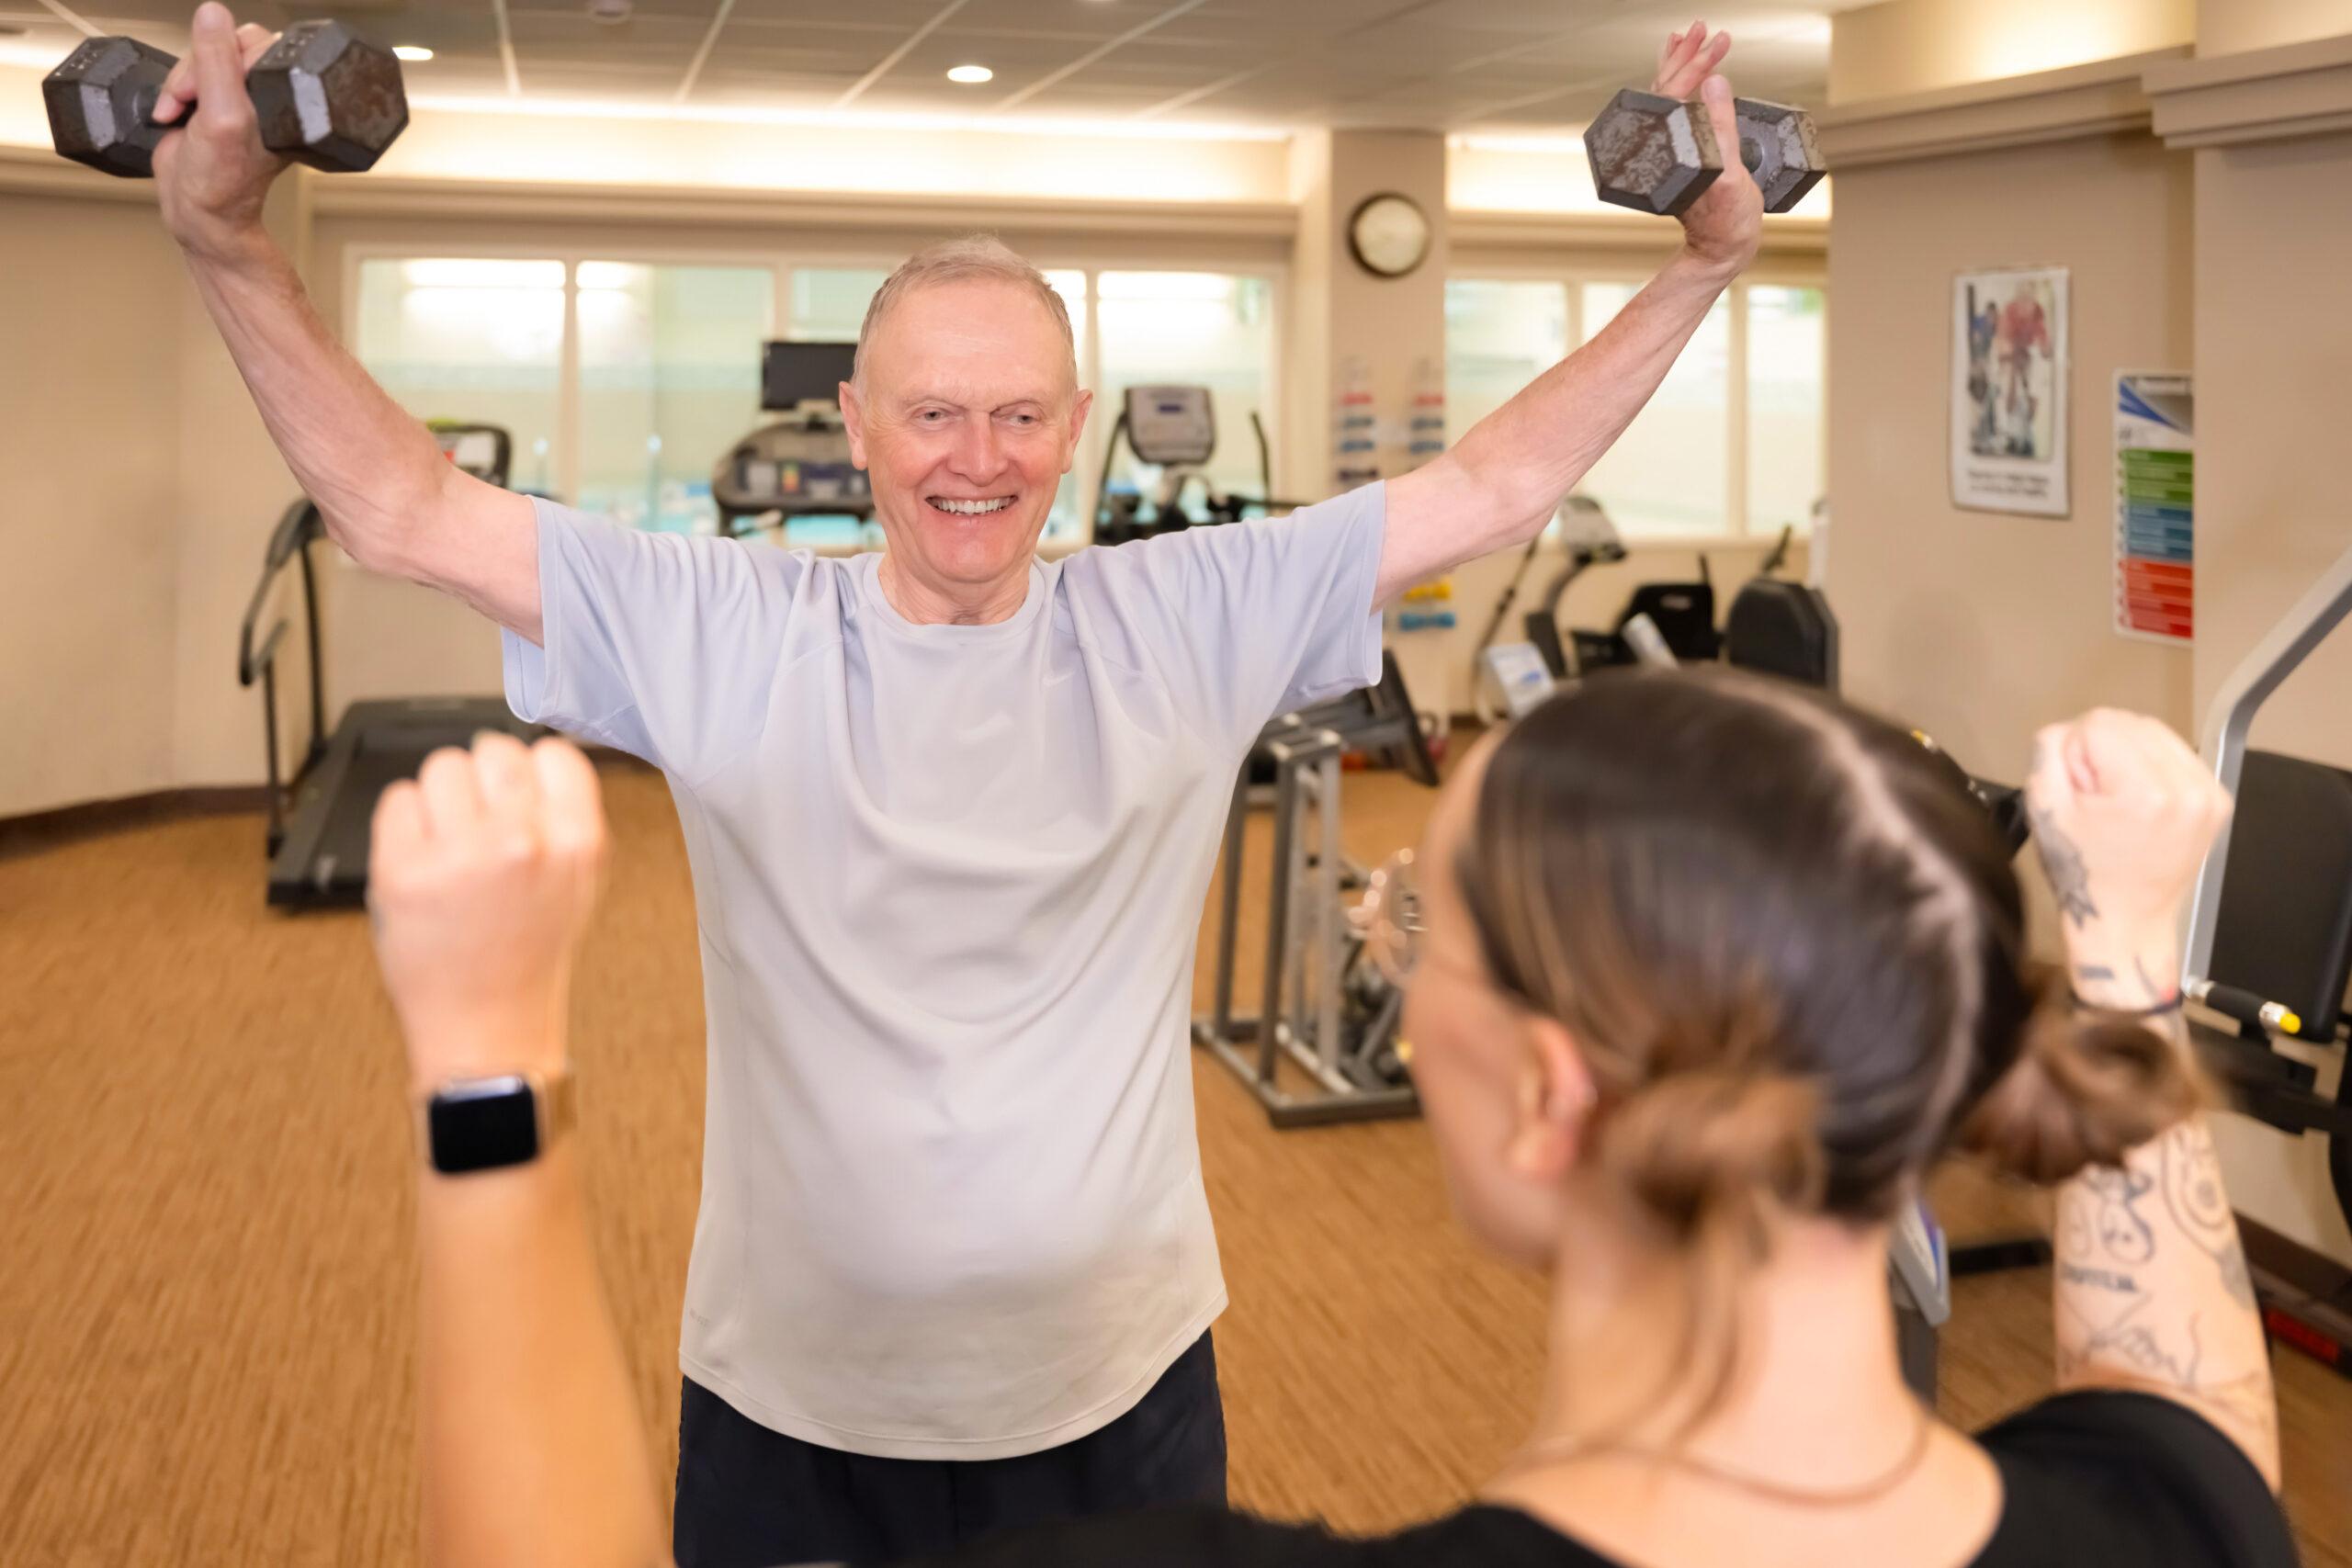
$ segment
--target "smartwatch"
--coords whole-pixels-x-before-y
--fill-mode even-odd
[[[568,1069],[549,1074],[514,1074],[445,1081],[427,1096],[422,1108],[423,1143],[432,1168],[439,1174],[455,1175],[526,1164],[539,1157],[573,1122],[572,1077]]]

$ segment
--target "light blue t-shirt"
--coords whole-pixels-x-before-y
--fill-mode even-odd
[[[695,883],[708,1033],[706,1153],[680,1353],[684,1372],[768,1428],[836,1449],[885,1457],[982,1459],[1036,1451],[1080,1438],[1125,1414],[1226,1303],[1197,1154],[1187,1046],[1196,931],[1237,768],[1269,717],[1376,680],[1382,623],[1372,600],[1385,515],[1378,485],[1272,520],[1201,528],[1031,566],[1028,595],[1010,620],[986,626],[910,625],[886,600],[874,554],[841,560],[715,539],[640,533],[537,501],[545,649],[505,636],[506,693],[515,714],[647,758],[670,777]]]

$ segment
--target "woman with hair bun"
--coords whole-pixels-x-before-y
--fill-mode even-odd
[[[1379,873],[1366,916],[1374,954],[1409,985],[1405,1032],[1457,1215],[1481,1244],[1551,1279],[1550,1352],[1532,1435],[1470,1507],[1394,1536],[1361,1541],[1207,1507],[1080,1519],[1001,1537],[953,1557],[960,1564],[1702,1566],[1719,1564],[2273,1566],[2296,1561],[2278,1503],[2276,1415],[2265,1342],[2178,1015],[2180,907],[2230,803],[2191,752],[2154,720],[2102,711],[2041,733],[2027,788],[2036,842],[2063,913],[2067,972],[2045,977],[2028,961],[2019,885],[1989,818],[1906,733],[1822,695],[1726,672],[1612,673],[1568,690],[1472,751],[1441,797],[1421,848]],[[424,1181],[428,1538],[446,1560],[640,1564],[664,1560],[642,1436],[585,1241],[575,1168],[562,1149],[497,1172]],[[448,795],[503,827],[447,831],[403,801],[379,826],[378,938],[418,1080],[431,1082],[452,1039],[477,1060],[510,1032],[544,1042],[603,849],[592,773],[566,746],[542,743],[538,776],[488,736],[466,763],[478,788]],[[1890,1224],[1940,1156],[1962,1149],[2055,1190],[2055,1393],[1973,1437],[1939,1422],[1903,1382],[1884,1271]]]

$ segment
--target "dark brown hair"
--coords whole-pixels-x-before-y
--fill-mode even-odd
[[[2198,1078],[2177,1045],[2134,1024],[2074,1019],[2026,953],[2022,899],[2006,842],[1950,767],[1906,731],[1806,689],[1727,671],[1611,673],[1576,686],[1518,721],[1491,755],[1455,870],[1490,973],[1507,994],[1570,1028],[1598,1089],[1590,1160],[1689,1259],[1694,1303],[1686,1348],[1713,1372],[1703,1407],[1730,1380],[1732,1301],[1742,1277],[1763,1258],[1774,1211],[1874,1222],[1890,1218],[1939,1156],[1962,1144],[2045,1183],[2122,1156],[2197,1103]]]

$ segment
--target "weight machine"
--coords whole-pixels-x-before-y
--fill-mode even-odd
[[[1396,1049],[1403,995],[1373,963],[1348,910],[1367,880],[1364,869],[1346,857],[1340,841],[1342,754],[1361,750],[1399,767],[1418,784],[1434,788],[1439,775],[1395,655],[1383,653],[1383,678],[1377,685],[1278,719],[1264,730],[1237,777],[1226,828],[1216,932],[1213,1010],[1194,1020],[1192,1037],[1248,1086],[1278,1128],[1414,1114],[1419,1101]],[[1241,883],[1248,868],[1246,825],[1254,799],[1261,795],[1272,805],[1272,829],[1259,1010],[1247,1016],[1235,1010]],[[1296,1092],[1284,1085],[1285,1071],[1306,1086]],[[1271,783],[1252,783],[1270,769]]]

